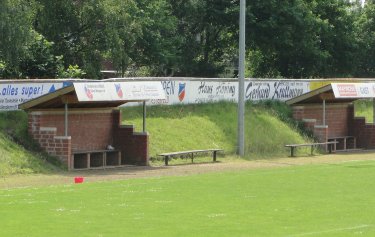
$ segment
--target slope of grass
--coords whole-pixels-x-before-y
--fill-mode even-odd
[[[232,103],[224,102],[219,103],[190,105],[166,106],[155,106],[147,108],[147,130],[150,135],[150,153],[151,157],[156,157],[158,153],[194,149],[217,148],[223,148],[227,154],[234,154],[236,150],[237,136],[237,105]],[[285,104],[278,102],[267,102],[255,105],[250,103],[246,103],[245,125],[245,138],[246,146],[245,148],[248,158],[259,158],[277,156],[285,156],[289,154],[283,145],[291,143],[300,143],[304,142],[308,139],[305,135],[301,135],[296,123],[291,119],[291,111]],[[123,109],[123,124],[135,124],[138,132],[142,127],[142,108],[138,107],[127,107]]]
[[[373,182],[375,178],[375,161],[362,161],[333,164],[296,166],[284,168],[204,174],[175,177],[164,177],[107,182],[85,183],[78,185],[61,185],[38,188],[6,189],[0,190],[0,207],[1,221],[0,236],[77,236],[117,236],[265,236],[375,236],[375,220],[373,216],[375,205]]]
[[[48,164],[45,160],[45,156],[36,154],[26,150],[21,146],[17,144],[4,134],[0,132],[0,154],[1,152],[0,161],[0,176],[4,176],[12,174],[29,173],[37,173],[46,172],[52,169],[52,166]]]
[[[17,111],[13,112],[0,112],[0,176],[5,176],[13,174],[38,173],[43,173],[58,169],[51,164],[46,160],[53,161],[57,164],[56,159],[50,157],[44,153],[40,152],[39,147],[30,138],[27,133],[27,114],[22,111]]]

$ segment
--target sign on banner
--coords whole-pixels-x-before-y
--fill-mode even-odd
[[[375,83],[331,83],[334,94],[336,98],[375,98]]]
[[[215,102],[223,100],[227,101],[236,102],[238,101],[238,83],[234,81],[232,82],[208,81],[161,81],[162,85],[167,97],[166,100],[151,100],[151,104],[181,104],[200,103]],[[300,82],[296,81],[279,81],[273,80],[271,81],[264,80],[260,81],[245,81],[245,100],[258,101],[271,99],[285,101],[308,92],[310,91],[309,86],[309,82],[304,81]]]
[[[166,95],[166,100],[151,100],[151,104],[184,104],[205,103],[218,101],[223,100],[235,102],[238,96],[237,82],[226,82],[210,81],[204,80],[206,81],[162,81],[161,83]]]
[[[18,105],[27,101],[48,93],[52,92],[63,87],[63,82],[59,83],[14,83],[0,84],[0,110],[18,110]]]
[[[180,80],[141,81],[95,82],[73,82],[80,101],[111,100],[131,100],[135,101],[144,100],[149,100],[149,104],[154,105],[191,104],[223,101],[238,102],[238,82],[234,80],[193,80]],[[245,82],[245,99],[253,101],[268,100],[278,100],[285,101],[310,91],[310,81],[286,80],[251,80]],[[56,90],[61,88],[67,84],[71,85],[73,83],[68,81],[55,83],[51,82],[42,82],[15,83],[10,83],[0,84],[0,110],[18,110],[18,104]]]
[[[283,81],[255,81],[253,82],[251,81],[246,83],[245,99],[254,101],[265,100],[278,100],[285,101],[287,100],[303,94],[309,92],[309,82]]]
[[[125,100],[132,101],[148,100],[152,99],[161,100],[165,99],[165,95],[164,91],[160,82],[155,81],[151,82],[101,82],[73,83],[76,91],[77,95],[79,101],[125,101]]]

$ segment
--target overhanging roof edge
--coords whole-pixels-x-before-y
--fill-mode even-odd
[[[301,95],[293,98],[289,100],[286,101],[287,106],[288,105],[292,105],[300,102],[305,100],[309,98],[328,91],[332,90],[332,85],[330,84],[325,86]]]
[[[70,86],[64,87],[51,93],[46,94],[36,98],[32,99],[21,104],[19,106],[20,109],[26,110],[33,107],[37,105],[48,101],[52,99],[54,99],[58,97],[72,92],[75,91],[74,86],[72,85]]]

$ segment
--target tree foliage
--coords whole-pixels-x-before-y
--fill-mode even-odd
[[[0,3],[0,62],[2,62],[2,70],[3,74],[0,74],[0,79],[2,76],[15,77],[19,77],[19,64],[22,58],[27,53],[27,46],[32,38],[32,26],[34,19],[36,9],[36,5],[34,1],[10,0],[1,0]]]
[[[239,0],[61,0],[54,1],[46,0],[0,0],[0,77],[19,77],[40,78],[72,75],[67,72],[74,67],[85,72],[79,75],[91,78],[101,78],[103,65],[110,65],[123,76],[147,75],[152,76],[200,76],[204,77],[235,76],[238,57],[238,34]],[[340,0],[290,0],[271,1],[253,0],[247,2],[247,42],[247,76],[256,77],[279,77],[302,78],[360,76],[371,77],[375,75],[375,55],[374,26],[375,12],[374,1],[367,1],[363,8],[360,1]]]

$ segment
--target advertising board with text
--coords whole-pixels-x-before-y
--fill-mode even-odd
[[[153,81],[151,82],[97,82],[77,83],[73,83],[75,88],[76,93],[79,101],[85,102],[94,101],[131,101],[152,100],[150,99],[159,100],[164,100],[166,99],[164,91],[160,81]]]
[[[336,98],[375,98],[375,83],[331,83],[334,94]]]
[[[151,100],[151,104],[179,104],[204,103],[221,101],[222,100],[234,102],[238,102],[238,83],[234,81],[232,82],[208,81],[162,81],[163,88],[167,96],[166,100]],[[266,80],[262,81],[245,81],[245,100],[259,101],[262,100],[278,100],[285,101],[308,92],[310,91],[309,86],[309,82],[303,81],[304,82],[292,81],[269,81]]]
[[[18,105],[27,101],[48,93],[52,92],[61,88],[64,86],[64,82],[54,83],[43,83],[37,82],[39,83],[10,83],[0,84],[0,110],[18,110]]]

